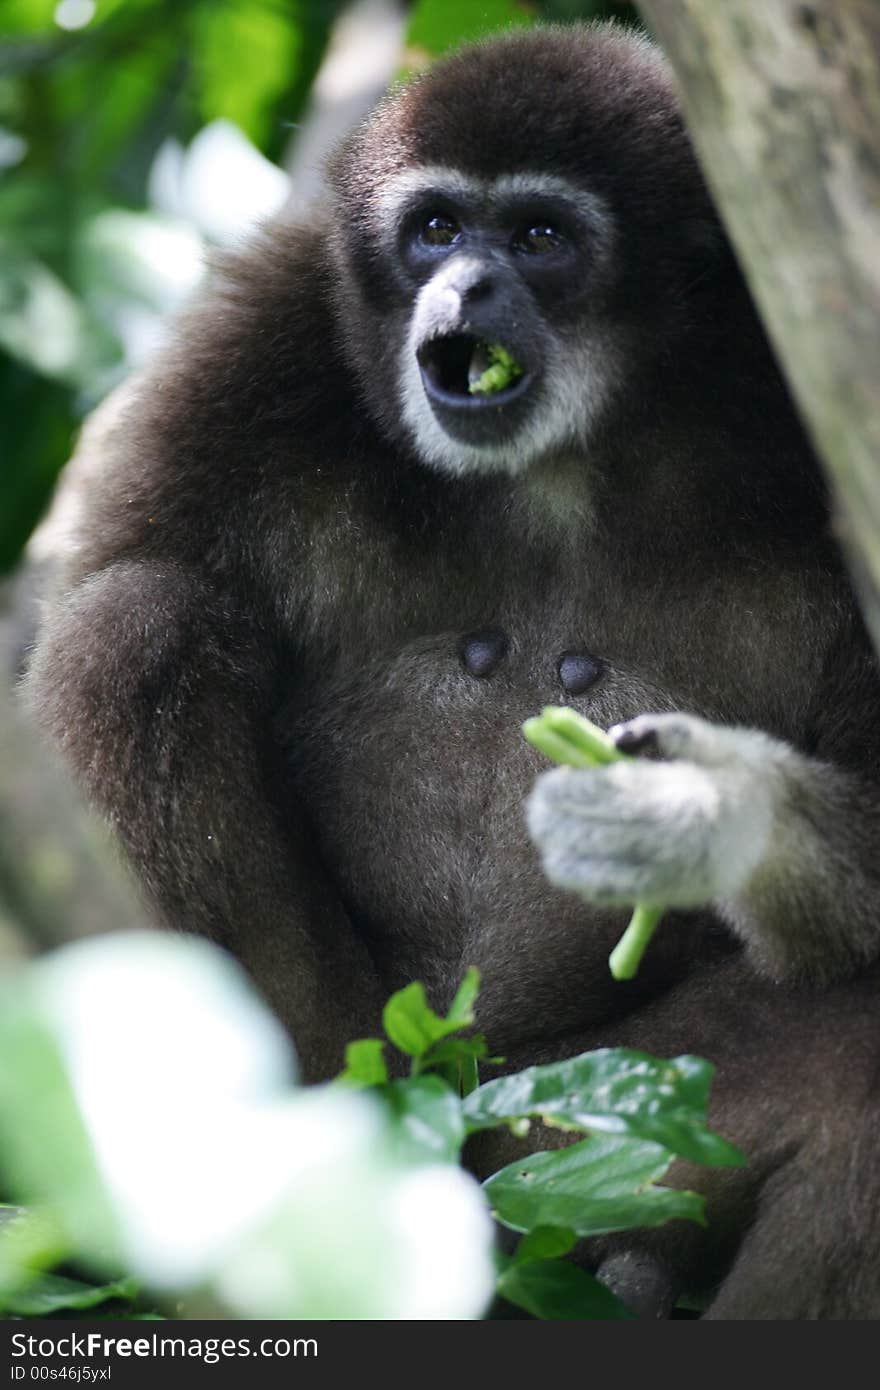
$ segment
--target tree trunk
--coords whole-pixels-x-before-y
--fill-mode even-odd
[[[146,913],[137,898],[103,827],[84,810],[73,787],[24,717],[7,679],[9,662],[3,646],[12,628],[3,622],[7,592],[0,587],[0,965],[83,936],[118,928],[146,926]]]
[[[643,0],[639,6],[676,70],[689,125],[700,159],[781,363],[830,478],[837,505],[837,529],[847,552],[875,643],[880,651],[880,3],[870,0]]]
[[[22,718],[8,690],[0,684],[0,960],[0,964],[96,932],[145,925],[145,913],[137,901],[104,830],[82,808],[72,788]]]

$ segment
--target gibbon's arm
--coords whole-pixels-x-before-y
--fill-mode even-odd
[[[95,804],[107,815],[166,925],[204,934],[227,946],[271,992],[269,1001],[292,1033],[307,1080],[330,1076],[343,1065],[343,1043],[375,1027],[381,1000],[373,966],[309,847],[308,830],[289,807],[277,812],[270,788],[280,757],[269,738],[270,686],[275,679],[272,655],[258,649],[259,631],[230,600],[179,565],[139,562],[118,563],[81,581],[54,609],[43,633],[26,683],[30,702]]]
[[[541,775],[528,802],[528,823],[551,881],[598,903],[626,905],[637,901],[686,909],[712,904],[743,941],[756,968],[774,978],[799,977],[822,983],[852,973],[880,952],[880,790],[858,774],[801,754],[785,743],[754,730],[716,725],[687,714],[644,715],[611,731],[619,747],[632,754],[657,754],[662,761],[640,757],[585,771],[563,768]]]

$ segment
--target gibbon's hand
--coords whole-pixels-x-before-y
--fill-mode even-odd
[[[560,768],[540,775],[527,802],[527,822],[551,882],[599,904],[625,906],[640,903],[689,909],[739,894],[767,852],[779,791],[781,766],[790,755],[787,747],[754,730],[719,726],[695,717],[677,714],[643,715],[609,731],[617,746],[633,758],[593,769]]]

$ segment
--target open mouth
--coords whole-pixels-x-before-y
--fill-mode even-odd
[[[417,357],[426,391],[430,398],[444,405],[473,410],[502,406],[522,395],[530,385],[530,374],[522,368],[502,345],[465,333],[459,333],[430,339],[418,350]]]

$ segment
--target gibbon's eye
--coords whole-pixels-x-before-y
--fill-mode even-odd
[[[460,228],[456,221],[452,218],[442,214],[435,214],[426,219],[422,224],[420,230],[420,238],[423,243],[432,247],[442,247],[452,245],[460,237]]]
[[[545,255],[559,249],[565,242],[565,237],[552,225],[544,223],[536,223],[535,225],[525,228],[517,234],[514,243],[515,249],[534,255]]]

